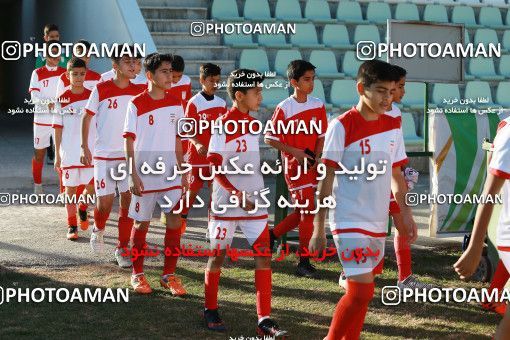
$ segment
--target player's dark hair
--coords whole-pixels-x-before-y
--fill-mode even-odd
[[[307,61],[303,60],[294,60],[289,63],[289,64],[287,68],[287,76],[289,80],[294,79],[298,81],[300,77],[302,77],[306,72],[312,70],[313,72],[316,68],[314,65]]]
[[[52,48],[56,47],[55,45],[61,46],[60,42],[57,40],[50,40],[46,42],[46,51],[48,55]]]
[[[386,62],[378,60],[370,60],[362,63],[359,68],[357,76],[357,81],[360,81],[364,86],[368,88],[373,84],[378,82],[391,81],[395,81],[394,68],[392,65]]]
[[[172,66],[173,71],[178,72],[183,72],[185,67],[185,63],[183,58],[181,56],[177,55],[173,55]]]
[[[82,39],[78,40],[75,44],[81,44],[84,46],[85,50],[84,52],[90,51],[89,50],[91,46],[91,43],[89,41]],[[78,46],[78,48],[82,49],[82,45]]]
[[[395,81],[399,82],[402,78],[406,77],[407,73],[406,69],[403,68],[397,65],[392,65],[394,69]]]
[[[211,76],[216,76],[221,74],[221,69],[218,65],[211,63],[205,63],[200,66],[200,70],[199,71],[201,80]]]
[[[235,102],[235,93],[239,91],[246,94],[249,89],[258,87],[264,80],[264,75],[254,70],[248,69],[236,69],[229,74],[227,81],[227,92],[230,98]]]
[[[50,31],[59,31],[59,27],[55,24],[53,24],[49,23],[51,24],[46,24],[44,27],[44,35],[48,35]]]
[[[142,56],[138,53],[137,49],[135,49],[134,45],[129,45],[128,47],[129,53],[125,51],[125,48],[124,48],[119,45],[119,47],[115,50],[113,50],[117,53],[112,53],[112,55],[110,58],[114,63],[119,64],[120,60],[125,56],[132,57],[139,59],[141,59]]]
[[[154,74],[158,68],[162,65],[163,62],[167,62],[172,63],[173,59],[172,55],[170,54],[161,54],[156,52],[150,54],[145,58],[144,63],[144,68],[146,72],[148,71]]]
[[[77,57],[71,57],[67,63],[67,70],[71,70],[73,68],[78,68],[82,67],[83,68],[87,68],[85,61]]]

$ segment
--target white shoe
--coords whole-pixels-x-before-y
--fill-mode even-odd
[[[100,230],[95,228],[95,226],[93,227],[90,239],[90,245],[93,251],[98,254],[103,254],[104,252],[104,240],[103,238],[104,234],[104,230]]]
[[[122,249],[116,248],[114,256],[118,263],[119,267],[124,268],[128,268],[132,267],[132,263],[131,258],[130,256],[123,256],[124,250]],[[130,252],[127,253],[130,254]]]
[[[34,193],[37,194],[42,194],[44,193],[43,189],[42,184],[34,184]]]
[[[346,277],[344,272],[342,271],[340,274],[338,282],[340,287],[346,290],[347,288],[347,277]]]

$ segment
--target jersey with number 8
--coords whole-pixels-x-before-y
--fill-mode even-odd
[[[123,135],[125,138],[130,137],[134,139],[135,167],[144,187],[143,193],[162,192],[174,189],[180,189],[181,183],[181,175],[171,178],[174,174],[174,168],[177,164],[176,149],[176,139],[178,135],[178,121],[185,115],[180,100],[168,94],[162,100],[153,100],[147,91],[146,91],[132,99],[128,106]],[[142,165],[145,161],[152,170],[144,173]],[[163,170],[159,171],[157,163],[164,164]]]

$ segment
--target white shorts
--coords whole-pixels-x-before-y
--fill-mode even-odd
[[[50,146],[50,138],[53,136],[54,130],[52,126],[45,126],[41,125],[33,124],[34,138],[34,148],[37,149],[45,149]]]
[[[347,277],[368,273],[373,271],[384,258],[385,243],[386,237],[374,237],[359,233],[342,233],[338,234],[334,234],[333,237],[339,258],[342,264],[345,275]]]
[[[74,168],[62,170],[62,182],[63,186],[76,187],[80,185],[84,185],[93,184],[92,179],[93,181],[94,172],[92,167],[88,168]]]
[[[119,193],[125,192],[129,190],[127,167],[123,168],[125,172],[125,177],[121,180],[117,180],[113,179],[111,174],[112,170],[114,175],[119,175],[119,172],[117,171],[119,164],[126,164],[125,160],[100,160],[94,159],[94,172],[93,176],[95,180],[95,191],[97,196],[103,196],[110,195],[115,193],[115,188],[118,188]]]
[[[134,220],[143,222],[150,221],[152,217],[156,203],[159,204],[163,213],[169,213],[175,206],[180,199],[182,194],[182,189],[179,188],[166,191],[146,193],[141,196],[132,195],[128,216]],[[167,200],[167,199],[172,202],[170,207]],[[164,207],[161,205],[167,205]]]
[[[208,228],[211,249],[217,249],[219,244],[220,249],[226,249],[227,245],[230,246],[234,237],[235,232],[238,226],[241,230],[251,246],[260,241],[265,240],[269,241],[269,234],[267,220],[266,218],[258,220],[216,220],[212,219],[209,221]]]

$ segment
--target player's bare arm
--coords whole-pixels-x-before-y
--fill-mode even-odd
[[[130,136],[125,137],[125,146],[126,158],[127,164],[133,164],[133,168],[131,169],[131,173],[129,179],[129,184],[131,193],[137,196],[142,196],[142,192],[144,189],[143,184],[137,172],[136,166],[134,166],[135,162],[134,151],[134,139]]]
[[[275,140],[265,138],[264,141],[265,143],[282,152],[285,152],[293,155],[301,165],[304,163],[304,159],[311,157],[304,152],[304,151],[294,147],[285,144]]]
[[[480,262],[482,254],[484,242],[488,228],[490,219],[494,208],[494,203],[485,202],[479,204],[476,212],[473,230],[471,235],[471,239],[469,245],[458,261],[454,265],[455,271],[457,272],[461,279],[467,279],[475,272]],[[495,176],[490,173],[488,173],[484,188],[482,195],[493,196],[499,193],[506,179]]]
[[[189,140],[195,147],[197,151],[200,155],[206,156],[208,151],[208,148],[201,143],[200,142],[197,138],[189,138]]]
[[[184,158],[183,154],[181,138],[178,136],[176,136],[176,140],[175,142],[176,148],[176,152],[177,166],[179,170],[182,170],[184,162]],[[185,173],[182,177],[182,185],[184,188],[187,187],[187,177]]]
[[[88,144],[88,140],[90,125],[91,119],[92,121],[92,116],[88,114],[84,114],[82,118],[81,131],[81,153],[80,160],[82,164],[87,165],[91,165],[92,163],[92,155],[89,149]]]
[[[315,158],[316,156],[315,162],[312,168],[313,169],[315,169],[318,165],[321,160],[321,156],[323,149],[325,137],[323,136],[317,139],[314,150]]]
[[[60,167],[61,159],[60,149],[62,138],[62,128],[60,127],[56,127],[55,125],[55,153],[54,168],[57,172]]]
[[[404,176],[399,166],[392,169],[392,179],[391,186],[393,194],[396,200],[400,207],[403,220],[406,230],[399,230],[403,235],[407,235],[410,243],[414,243],[418,237],[416,224],[412,215],[412,209],[407,205],[405,200],[405,196],[407,192],[407,185]]]
[[[309,248],[310,252],[321,251],[325,248],[326,244],[325,222],[326,220],[327,208],[321,207],[316,216],[314,220],[314,228],[311,240],[310,241]],[[319,202],[322,202],[323,199],[332,195],[333,185],[334,180],[335,176],[335,168],[328,166],[326,168],[326,175],[324,179],[318,183],[319,198]]]

